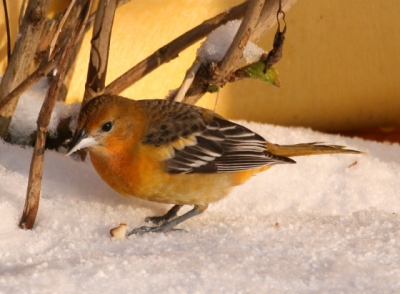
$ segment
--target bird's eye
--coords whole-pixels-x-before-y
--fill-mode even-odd
[[[113,125],[114,124],[110,121],[107,122],[106,122],[102,125],[101,129],[103,132],[107,132],[110,131]]]

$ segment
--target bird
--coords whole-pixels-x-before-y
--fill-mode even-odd
[[[69,144],[68,156],[85,147],[89,153],[91,161],[96,171],[106,183],[121,195],[137,197],[149,201],[173,205],[164,215],[147,217],[144,221],[154,223],[150,226],[143,226],[132,230],[128,235],[137,234],[167,232],[173,230],[180,230],[176,226],[187,220],[204,212],[209,204],[224,198],[234,187],[242,184],[254,175],[268,169],[276,164],[295,164],[294,160],[290,158],[296,156],[338,153],[358,154],[362,152],[337,145],[325,145],[315,142],[290,145],[278,145],[268,141],[256,133],[241,125],[223,118],[211,110],[193,105],[161,99],[135,100],[116,95],[104,94],[89,100],[82,108],[79,115],[75,132]],[[178,217],[178,211],[187,204],[194,207]]]

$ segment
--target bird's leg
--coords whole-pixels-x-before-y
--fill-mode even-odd
[[[143,226],[139,228],[137,228],[131,231],[128,235],[128,236],[134,234],[140,234],[154,232],[167,232],[171,230],[180,230],[178,229],[174,229],[174,227],[188,219],[195,216],[200,214],[206,210],[207,209],[207,205],[195,205],[193,209],[186,213],[172,220],[164,222],[162,225],[154,227],[149,227]]]
[[[180,209],[181,209],[183,205],[174,205],[165,215],[159,216],[155,216],[147,217],[145,218],[145,222],[151,222],[155,224],[158,224],[163,223],[175,217]]]

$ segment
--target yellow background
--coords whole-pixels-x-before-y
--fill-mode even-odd
[[[400,36],[400,2],[395,0],[378,1],[372,0],[326,0],[322,1],[308,0],[300,0],[286,13],[287,31],[282,60],[276,65],[282,84],[280,89],[254,81],[243,81],[228,85],[220,92],[217,108],[217,112],[228,118],[245,119],[284,125],[303,125],[326,131],[342,131],[376,127],[400,125]],[[165,44],[206,19],[242,1],[208,0],[204,1],[184,0],[158,0],[132,1],[117,10],[112,36],[107,82],[111,81]],[[184,52],[176,59],[158,69],[121,94],[134,99],[149,98],[164,98],[168,91],[179,86],[186,70],[192,64],[198,44]],[[90,32],[79,55],[77,68],[69,90],[68,101],[80,100],[83,92],[89,53]],[[18,18],[17,1],[8,1],[13,25],[13,35],[15,39],[15,23]],[[272,48],[274,29],[258,44],[267,51]],[[5,71],[5,34],[2,34],[0,71]],[[203,97],[200,104],[213,108],[216,94]],[[0,23],[0,29],[4,33],[4,23]]]

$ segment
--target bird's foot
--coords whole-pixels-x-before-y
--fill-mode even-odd
[[[145,218],[145,222],[150,222],[154,224],[158,225],[162,223],[163,223],[169,219],[165,217],[165,215],[163,216],[153,216],[147,217]]]
[[[175,229],[175,225],[176,226],[186,220],[201,213],[205,210],[205,208],[201,209],[199,209],[197,205],[193,209],[183,215],[168,221],[164,221],[162,225],[154,227],[149,227],[143,226],[139,228],[132,230],[128,235],[128,236],[133,234],[156,233],[166,232],[173,231],[185,231],[181,229]],[[177,205],[175,205],[166,215],[161,217],[161,218],[166,217],[170,219],[172,215],[173,217],[176,216],[176,212],[179,210],[181,206]]]
[[[128,235],[128,236],[136,234],[155,233],[162,233],[172,231],[177,231],[186,232],[186,230],[182,229],[171,228],[168,226],[164,227],[162,226],[150,227],[143,226],[132,230]]]
[[[145,222],[151,222],[157,225],[163,223],[172,219],[176,217],[178,212],[182,206],[180,205],[174,205],[165,215],[159,216],[155,216],[147,217],[145,218]]]

